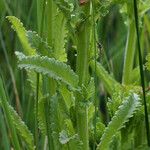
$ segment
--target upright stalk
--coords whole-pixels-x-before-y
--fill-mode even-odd
[[[82,24],[77,34],[77,60],[76,71],[79,77],[79,86],[82,87],[83,85],[86,86],[88,82],[88,73],[89,65],[88,61],[89,57],[89,45],[90,29],[90,25],[88,17]],[[76,100],[76,112],[77,124],[77,128],[79,136],[83,143],[83,150],[88,150],[89,148],[89,144],[88,125],[88,113],[86,103],[84,106],[84,97],[81,96],[81,94],[77,93]],[[88,3],[89,4],[85,4],[85,6],[82,6],[87,17],[89,15],[90,11],[90,4]]]
[[[130,1],[128,2],[127,3],[128,22],[129,26],[128,31],[128,33],[126,45],[125,54],[124,60],[123,75],[122,83],[125,84],[130,84],[130,77],[132,73],[134,60],[135,48],[136,38],[135,25],[134,16],[133,3],[134,2]]]
[[[97,89],[97,75],[96,77],[97,71],[97,66],[96,59],[97,55],[96,57],[97,52],[96,43],[96,29],[95,22],[96,24],[95,19],[95,7],[94,0],[92,0],[92,26],[93,24],[92,28],[93,36],[94,41],[93,39],[94,45],[94,57],[95,61],[94,65],[95,63],[94,74],[95,89],[94,100],[94,109],[95,113],[94,118],[94,139],[93,150],[97,149],[96,148],[96,136],[97,132],[96,127],[96,122],[97,108],[97,91],[96,93]]]
[[[55,12],[53,12],[54,8],[54,5],[53,0],[46,0],[48,1],[42,0],[38,0],[37,7],[38,9],[42,9],[40,10],[38,10],[38,19],[39,29],[42,29],[42,31],[46,31],[47,32],[41,35],[41,36],[47,38],[47,42],[52,48],[53,46],[53,17]],[[48,93],[51,95],[47,98],[46,99],[45,106],[44,104],[45,110],[46,126],[47,134],[48,144],[49,150],[52,149],[56,150],[55,149],[54,140],[52,136],[52,130],[50,124],[51,120],[50,107],[50,100],[51,96],[53,96],[56,92],[56,82],[51,78],[43,77],[43,83],[42,81],[43,87],[43,95],[44,95]],[[44,14],[41,19],[40,13],[44,8]],[[45,8],[40,7],[46,2],[47,3],[45,7]],[[43,27],[40,27],[41,26]]]
[[[43,36],[44,20],[45,10],[46,0],[43,0],[41,4],[41,1],[37,0],[37,9],[38,7],[37,12],[38,27],[38,31],[41,37]],[[37,74],[36,89],[36,97],[35,106],[36,110],[35,115],[35,137],[36,145],[36,149],[38,149],[38,109],[39,93],[39,84],[40,76],[38,72]],[[42,8],[42,12],[40,16],[39,12],[39,9]]]
[[[36,92],[35,105],[35,140],[36,150],[38,149],[38,106],[39,92],[39,73],[37,73],[36,87]]]

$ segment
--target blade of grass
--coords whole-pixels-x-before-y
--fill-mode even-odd
[[[11,78],[13,86],[13,88],[15,96],[16,102],[16,106],[17,112],[18,112],[21,117],[22,115],[22,111],[20,101],[18,92],[16,84],[16,82],[12,68],[10,64],[9,57],[8,59],[8,54],[6,48],[5,43],[2,36],[1,27],[0,28],[0,39],[2,47],[2,48],[6,62],[6,63],[8,67],[8,68]]]
[[[3,2],[7,11],[7,12],[11,17],[12,13],[12,12],[8,4],[7,0],[3,0]]]
[[[0,143],[1,147],[0,145],[0,149],[3,148],[6,150],[10,150],[10,144],[6,129],[6,123],[5,125],[3,114],[1,108],[0,111],[0,130],[2,135],[2,139]]]
[[[144,74],[143,63],[141,51],[140,41],[139,26],[139,19],[138,15],[137,2],[138,1],[134,0],[134,9],[135,23],[137,38],[137,42],[139,57],[140,73],[141,78],[141,82],[143,94],[144,105],[145,117],[146,130],[147,136],[147,143],[150,148],[150,138],[149,123],[148,113],[147,106],[146,98],[145,87],[145,81]]]

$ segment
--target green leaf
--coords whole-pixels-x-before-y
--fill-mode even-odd
[[[71,70],[70,66],[69,66],[64,63],[58,61],[53,58],[49,58],[45,56],[26,56],[21,53],[17,52],[16,53],[17,57],[18,55],[19,63],[19,67],[21,68],[25,68],[27,70],[33,70],[44,75],[46,75],[56,80],[62,81],[64,83],[68,85],[74,90],[76,90],[78,87],[78,76]]]
[[[67,132],[64,130],[60,132],[59,136],[59,140],[61,144],[65,144],[69,142],[71,138],[69,137]]]
[[[17,34],[24,50],[25,54],[30,55],[36,54],[35,53],[35,49],[31,48],[31,47],[26,36],[26,31],[24,27],[23,26],[23,25],[19,19],[14,16],[9,16],[5,17],[9,20],[10,23],[11,21],[12,27]]]
[[[68,144],[68,147],[74,150],[81,150],[82,148],[82,143],[79,139],[79,138],[78,134],[75,134],[71,136],[69,136],[67,131],[66,130],[62,130],[59,135],[59,139],[60,143],[64,145],[67,144]]]
[[[116,112],[111,121],[106,128],[102,137],[101,136],[101,141],[99,145],[97,146],[97,150],[107,150],[109,145],[112,140],[113,137],[117,132],[118,131],[125,126],[125,123],[129,121],[129,118],[131,118],[140,105],[139,96],[136,94],[132,94],[124,100],[122,104]]]
[[[147,61],[146,66],[147,70],[149,70],[150,72],[150,54],[148,54],[146,58]]]
[[[61,148],[61,143],[59,141],[59,132],[60,132],[63,125],[62,122],[63,120],[60,112],[59,105],[59,99],[58,94],[55,94],[55,95],[51,97],[50,102],[50,108],[51,120],[50,124],[52,131],[52,136],[54,140],[53,143],[54,141],[54,148],[57,149],[61,149],[60,146]]]
[[[98,77],[103,83],[108,93],[113,94],[114,89],[117,85],[117,87],[121,87],[121,85],[114,79],[113,78],[109,73],[108,75],[108,73],[105,69],[101,64],[97,62],[96,68],[97,68],[96,74]],[[95,70],[95,61],[91,61],[90,64],[91,67],[94,72]]]
[[[47,13],[45,20],[45,27],[47,31],[45,34],[46,35],[48,44],[51,46],[54,51],[54,57],[58,60],[62,62],[66,62],[67,60],[67,54],[65,50],[66,45],[67,41],[67,33],[68,35],[66,28],[66,21],[65,17],[60,11],[56,5],[52,0],[48,0],[47,3],[46,13]]]
[[[7,102],[8,100],[5,90],[4,84],[2,79],[0,76],[0,103],[3,109],[6,119],[8,123],[8,126],[10,130],[11,135],[13,140],[12,141],[12,145],[15,150],[20,150],[20,146],[19,141],[15,127],[12,120],[11,114],[9,110],[8,102]]]
[[[34,30],[34,32],[30,31],[27,31],[27,34],[26,32],[28,40],[32,48],[36,49],[38,53],[44,56],[53,57],[54,57],[54,53],[52,49],[48,44],[48,43],[41,38]]]
[[[34,150],[33,134],[32,136],[31,132],[28,129],[28,128],[25,124],[21,119],[14,109],[9,104],[7,100],[7,97],[3,87],[2,81],[0,78],[0,92],[1,90],[0,99],[1,103],[8,121],[9,125],[9,126],[12,131],[12,133],[13,135],[15,131],[12,130],[17,130],[18,135],[22,137],[23,141],[25,141],[29,150]],[[13,140],[15,140],[14,138]]]
[[[39,99],[38,104],[38,121],[39,129],[41,130],[42,134],[46,135],[47,133],[46,124],[46,120],[45,111],[46,111],[44,106],[46,102],[46,98],[49,96],[45,96],[45,97]]]
[[[59,88],[59,90],[64,100],[68,110],[72,107],[70,106],[73,106],[75,101],[75,96],[74,98],[73,92],[69,91],[66,86],[62,84]]]
[[[17,131],[17,132],[23,139],[26,143],[29,150],[34,150],[34,146],[33,137],[32,133],[30,132],[28,128],[25,124],[21,119],[20,117],[13,108],[14,107],[11,107],[8,103],[7,101],[7,105],[8,105],[12,120],[15,127]]]

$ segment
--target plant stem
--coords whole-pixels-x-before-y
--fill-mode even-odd
[[[97,69],[96,56],[97,52],[96,43],[96,31],[95,20],[94,16],[95,18],[95,9],[94,0],[92,0],[92,16],[93,30],[93,37],[94,41],[93,39],[94,45],[94,57],[95,61],[94,76],[95,89],[94,100],[94,110],[95,108],[94,112],[95,110],[94,114],[95,112],[94,117],[94,139],[93,150],[97,149],[96,148],[96,136],[97,132],[96,127],[96,123],[97,109]]]
[[[130,84],[130,77],[132,73],[133,65],[134,61],[135,47],[136,39],[135,24],[134,19],[133,8],[133,4],[131,1],[127,3],[128,20],[129,25],[128,32],[128,33],[126,45],[125,54],[124,62],[123,75],[122,83],[125,84]]]
[[[88,73],[89,65],[88,61],[89,57],[89,50],[88,52],[89,46],[90,28],[90,24],[88,18],[81,26],[77,35],[77,62],[76,71],[79,77],[79,86],[82,87],[83,85],[86,86],[88,81]],[[77,93],[76,102],[76,110],[77,124],[77,128],[79,136],[83,143],[83,150],[88,150],[89,148],[89,143],[88,126],[88,113],[86,104],[83,102],[81,102],[85,99],[80,95],[82,94]],[[84,10],[87,16],[88,16],[90,9],[90,4],[86,4],[85,8],[85,10]]]
[[[36,111],[35,112],[35,141],[36,149],[38,149],[38,106],[39,92],[39,73],[37,73],[37,77],[36,86],[36,93],[35,106]]]
[[[147,136],[147,143],[150,148],[150,136],[149,125],[149,121],[147,107],[146,97],[145,88],[145,83],[144,74],[143,63],[141,51],[140,41],[139,28],[139,24],[138,13],[137,4],[136,0],[134,0],[134,11],[135,19],[135,23],[137,38],[138,49],[139,57],[140,73],[141,78],[141,82],[143,94],[144,105],[145,117],[146,130]]]
[[[49,41],[47,41],[50,46],[53,47],[53,14],[56,12],[53,12],[54,7],[53,9],[53,7],[54,3],[53,5],[53,0],[47,0],[47,26],[48,24],[47,29],[47,40]]]
[[[56,139],[53,139],[52,134],[51,124],[50,107],[50,100],[49,100],[51,97],[52,96],[56,93],[56,82],[51,78],[43,77],[43,85],[44,89],[43,93],[44,95],[48,93],[51,95],[47,98],[46,99],[45,106],[44,104],[45,110],[46,126],[47,132],[48,144],[49,150],[51,149],[55,149],[54,140]],[[41,23],[44,27],[44,31],[46,31],[48,32],[44,35],[41,36],[45,36],[47,38],[47,42],[52,48],[53,46],[53,16],[55,12],[53,12],[54,7],[53,0],[47,0],[47,4],[45,8],[44,7],[44,12],[46,12],[44,16],[41,18],[44,18],[42,22]],[[45,22],[45,27],[44,25]],[[44,1],[46,0],[42,0]]]

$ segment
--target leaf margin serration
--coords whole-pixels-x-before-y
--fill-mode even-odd
[[[37,55],[33,56],[25,56],[23,53],[19,52],[15,52],[19,60],[19,64],[18,67],[22,69],[25,68],[23,69],[29,70],[33,70],[44,75],[46,75],[55,79],[56,80],[61,81],[66,84],[70,86],[72,90],[77,90],[79,88],[78,85],[79,79],[77,74],[72,70],[70,66],[53,58],[50,58],[46,56],[41,56]],[[55,69],[57,66],[57,70]],[[52,66],[53,64],[53,68]]]
[[[101,142],[98,144],[97,149],[98,150],[107,150],[110,143],[111,143],[113,135],[114,136],[116,135],[114,134],[122,128],[125,127],[125,123],[128,122],[131,117],[133,117],[133,116],[137,109],[141,106],[140,99],[138,95],[134,93],[130,93],[130,95],[122,102],[122,106],[121,104],[118,109],[110,122],[106,128],[105,127],[104,133],[101,138]],[[114,125],[114,128],[116,129],[111,128],[113,127],[112,124],[115,124],[116,124],[116,123],[118,119],[119,118],[123,118],[123,116],[119,115],[124,112],[125,112],[125,109],[128,109],[128,107],[130,111],[126,112],[127,113],[126,118],[123,119],[121,123],[120,121],[120,126],[119,124],[117,128],[116,125]],[[130,110],[129,104],[131,104],[131,108]],[[132,95],[132,99],[130,98]],[[115,123],[114,122],[115,119]],[[109,134],[109,138],[108,136]]]

